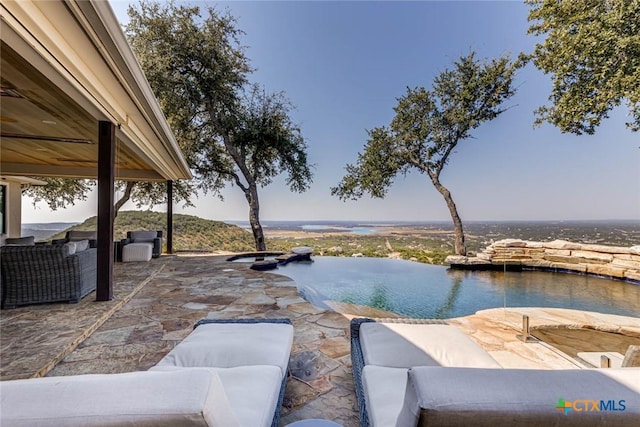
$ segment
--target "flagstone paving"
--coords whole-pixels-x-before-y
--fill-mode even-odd
[[[362,307],[355,307],[340,303],[327,302],[334,312],[312,306],[298,295],[295,283],[280,275],[250,270],[249,263],[229,263],[224,256],[182,255],[164,256],[147,263],[115,264],[114,300],[97,303],[91,294],[78,304],[51,304],[0,311],[0,380],[93,373],[113,373],[145,370],[152,366],[190,333],[195,322],[201,318],[284,317],[291,319],[295,332],[290,365],[291,376],[287,383],[281,425],[308,418],[332,419],[346,427],[358,426],[357,407],[352,378],[348,330],[350,318],[355,315],[378,317],[394,315]],[[640,319],[558,309],[508,308],[481,311],[474,315],[448,320],[476,341],[505,367],[528,368],[581,368],[585,365],[543,342],[523,343],[517,339],[523,313],[530,316],[532,326],[587,325],[604,331],[621,332],[640,339]]]

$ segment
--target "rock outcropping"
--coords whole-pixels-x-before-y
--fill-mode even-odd
[[[493,243],[475,257],[455,256],[450,256],[445,260],[452,268],[481,270],[482,269],[502,269],[513,270],[534,269],[577,272],[626,280],[640,284],[640,246],[620,247],[590,244],[582,244],[559,240],[548,242],[525,241],[516,239],[505,239]]]

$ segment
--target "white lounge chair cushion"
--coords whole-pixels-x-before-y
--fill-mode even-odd
[[[242,427],[271,427],[277,404],[282,383],[281,371],[279,367],[268,365],[261,366],[246,366],[230,368],[209,368],[219,376],[229,403],[235,417]],[[150,371],[164,371],[189,370],[194,368],[186,368],[166,365],[152,367]]]
[[[640,368],[552,370],[446,368],[442,367],[417,367],[410,370],[410,380],[416,389],[419,404],[421,408],[419,426],[472,426],[488,427],[510,425],[538,427],[546,425],[579,426],[637,426],[640,419]],[[610,405],[613,401],[617,410],[591,411],[591,403],[583,400],[603,402]],[[559,397],[577,406],[566,414],[556,408]],[[621,412],[620,400],[624,401],[625,409]]]
[[[362,324],[360,328],[360,340],[365,364],[401,368],[410,368],[416,366],[449,366],[464,367],[497,368],[501,367],[489,354],[457,328],[449,325],[437,324],[415,324],[370,322]]]
[[[127,425],[167,427],[182,426],[240,426],[227,399],[221,380],[214,371],[206,369],[196,369],[167,372],[137,372],[117,374],[50,377],[0,382],[1,407],[0,412],[0,426],[83,426],[123,426]]]
[[[363,368],[362,377],[367,412],[371,427],[392,427],[415,426],[418,420],[419,408],[416,394],[414,389],[408,380],[408,370],[403,368],[391,368],[368,365]]]
[[[272,365],[281,368],[281,379],[286,375],[293,338],[293,327],[289,324],[260,323],[246,324],[236,323],[222,324],[211,323],[199,326],[159,362],[156,366],[205,367],[213,367],[226,368],[255,365]]]
[[[267,427],[271,426],[276,408],[282,383],[281,371],[278,366],[248,366],[232,368],[218,368],[217,372],[221,380],[231,407],[241,426],[246,427]]]

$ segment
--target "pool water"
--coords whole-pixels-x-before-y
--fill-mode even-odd
[[[640,317],[640,285],[584,275],[535,271],[516,272],[472,271],[452,270],[446,267],[401,260],[375,258],[314,257],[313,262],[297,262],[282,266],[272,272],[290,277],[295,281],[302,296],[312,303],[325,307],[323,301],[330,300],[368,306],[415,318],[449,318],[468,315],[483,309],[502,307],[551,307],[575,309]]]

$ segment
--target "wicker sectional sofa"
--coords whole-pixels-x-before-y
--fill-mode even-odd
[[[97,277],[97,249],[90,248],[71,254],[70,244],[38,245],[25,246],[4,246],[0,248],[0,272],[2,293],[1,298],[1,308],[14,308],[18,306],[41,303],[62,302],[68,302],[77,303],[85,296],[96,289]]]

